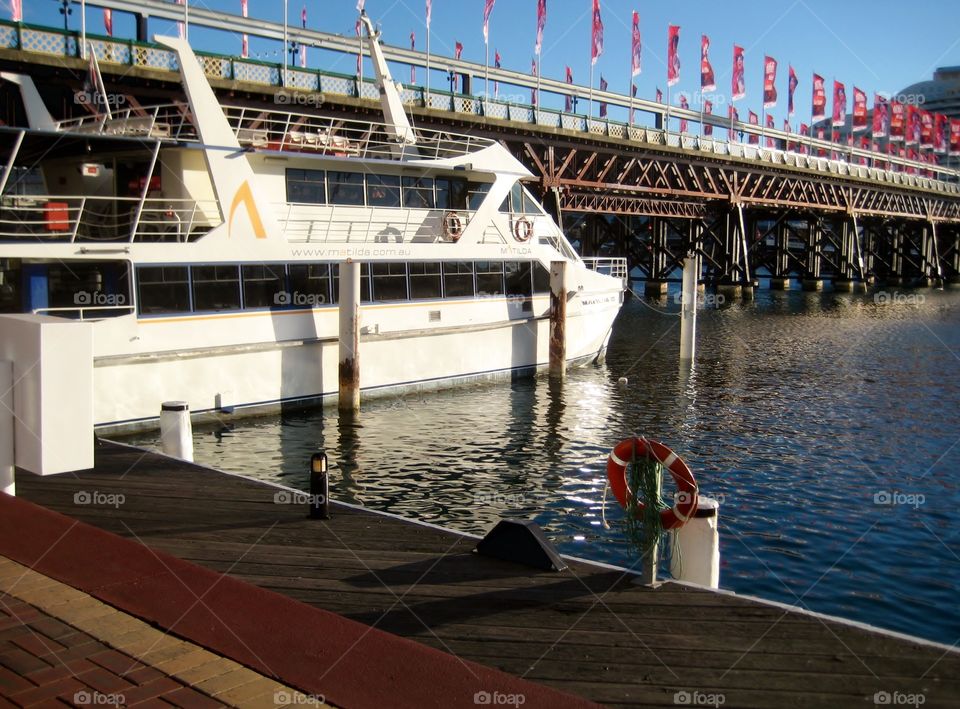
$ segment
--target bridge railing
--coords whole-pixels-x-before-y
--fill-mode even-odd
[[[440,110],[537,125],[635,142],[701,151],[767,163],[797,166],[823,172],[960,195],[960,170],[827,141],[659,104],[662,114],[708,125],[722,135],[732,132],[736,136],[756,136],[758,144],[666,130],[509,101],[486,95],[474,96],[409,85],[402,90],[404,103]],[[207,77],[275,87],[274,102],[290,108],[321,105],[326,94],[374,100],[380,97],[372,79],[315,69],[284,68],[282,64],[197,51]],[[86,34],[87,41],[97,55],[103,71],[108,73],[118,64],[173,71],[179,70],[175,53],[151,43]],[[0,47],[66,57],[80,57],[78,33],[0,20]],[[593,100],[615,99],[620,107],[632,105],[621,96],[598,92]],[[767,138],[788,149],[765,147]],[[571,93],[581,95],[582,87],[570,87]]]

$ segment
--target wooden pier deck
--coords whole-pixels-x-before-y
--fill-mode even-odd
[[[668,583],[654,590],[638,587],[622,571],[577,561],[560,573],[541,572],[472,554],[476,539],[336,504],[330,522],[309,520],[304,506],[276,502],[278,488],[114,444],[99,445],[94,470],[48,478],[17,474],[18,497],[215,571],[477,663],[599,703],[626,706],[827,707],[891,705],[922,694],[924,707],[960,706],[960,653],[734,595]]]

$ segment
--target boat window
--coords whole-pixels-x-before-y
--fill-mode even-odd
[[[466,209],[466,205],[467,185],[466,180],[459,178],[436,178],[436,197],[438,209]]]
[[[194,309],[198,311],[213,311],[239,309],[241,305],[240,291],[239,268],[235,265],[219,265],[215,266],[195,266],[191,267],[193,290]]]
[[[361,263],[360,272],[361,281],[360,288],[360,295],[361,303],[367,303],[371,302],[370,273],[370,263]],[[336,282],[339,288],[339,275]]]
[[[503,272],[503,262],[479,261],[475,263],[476,269],[476,283],[478,295],[500,295],[504,293]]]
[[[548,269],[544,267],[540,262],[533,263],[533,285],[534,293],[550,293],[550,274]]]
[[[443,262],[443,278],[444,296],[448,298],[453,297],[470,297],[474,296],[473,273],[473,262],[454,261],[456,262]]]
[[[522,189],[522,211],[526,214],[534,214],[538,215],[544,213],[538,202],[534,198],[526,189]]]
[[[21,313],[24,305],[21,288],[21,276],[20,259],[0,259],[0,313]]]
[[[283,265],[244,265],[242,269],[243,285],[243,300],[244,308],[270,308],[288,305],[289,294],[286,290],[285,282],[285,270]]]
[[[326,203],[325,173],[321,170],[286,169],[286,184],[287,202],[298,203],[309,203],[322,204]]]
[[[531,262],[507,262],[504,264],[505,274],[506,292],[508,296],[517,295],[530,297],[532,294],[532,287]]]
[[[400,188],[400,176],[368,174],[366,179],[367,187],[367,205],[382,207],[400,207],[401,203]]]
[[[191,311],[189,274],[187,266],[151,266],[137,268],[138,292],[138,309],[141,314],[154,314],[187,312]]]
[[[406,177],[402,177],[403,197],[403,204],[405,208],[426,209],[433,209],[435,205],[434,194],[434,182],[432,178]]]
[[[291,307],[314,307],[336,302],[330,295],[332,265],[325,263],[316,264],[289,264],[289,289],[286,306]]]
[[[510,211],[513,213],[519,213],[522,211],[523,199],[523,189],[519,182],[517,182],[511,187],[510,200],[511,204]]]
[[[364,205],[364,181],[362,173],[330,171],[326,174],[329,185],[329,203],[341,205]]]
[[[470,183],[468,187],[468,209],[475,211],[479,208],[481,204],[486,197],[491,187],[491,183]]]
[[[436,299],[442,297],[441,282],[441,264],[437,262],[411,262],[409,266],[411,299]]]
[[[378,302],[391,301],[400,301],[408,299],[407,286],[407,268],[405,263],[373,263],[372,268],[373,300]]]

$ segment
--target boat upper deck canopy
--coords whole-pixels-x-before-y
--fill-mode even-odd
[[[312,155],[407,161],[449,159],[469,155],[495,144],[493,139],[456,133],[443,129],[415,127],[416,145],[403,144],[391,139],[386,123],[235,105],[223,105],[223,111],[240,145],[252,151],[286,151]],[[59,131],[73,134],[133,137],[176,142],[199,142],[199,137],[187,103],[175,103],[147,107],[137,106],[114,112],[109,120],[93,115],[59,121],[57,127]]]

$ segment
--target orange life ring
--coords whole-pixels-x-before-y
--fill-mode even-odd
[[[517,241],[522,243],[527,241],[531,238],[533,231],[533,226],[529,219],[525,217],[521,217],[514,222],[513,230],[514,236]]]
[[[644,458],[657,461],[669,471],[679,491],[676,503],[672,508],[662,510],[660,514],[662,527],[666,529],[675,529],[681,527],[694,516],[698,506],[698,486],[691,471],[681,458],[663,444],[653,440],[642,438],[629,438],[620,442],[609,454],[607,465],[607,475],[612,492],[622,507],[627,508],[628,494],[632,495],[626,480],[627,467],[632,459]],[[638,502],[639,509],[643,509],[643,502]]]
[[[454,211],[447,211],[443,217],[443,233],[446,240],[456,243],[461,236],[463,231],[463,224],[459,215]]]

